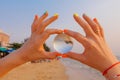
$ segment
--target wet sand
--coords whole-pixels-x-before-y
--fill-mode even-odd
[[[52,60],[54,61],[48,62],[36,63],[34,63],[30,64],[32,63],[27,63],[14,69],[8,73],[8,74],[1,78],[0,79],[1,80],[68,80],[68,77],[65,73],[65,67],[61,64],[62,63],[56,60]]]

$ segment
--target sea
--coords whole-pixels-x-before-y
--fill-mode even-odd
[[[69,79],[67,80],[106,80],[99,71],[96,70],[90,67],[79,62],[78,61],[66,58],[64,59],[60,59],[60,60],[65,67],[66,71],[66,75],[67,74]],[[119,59],[120,61],[120,57],[116,57]]]

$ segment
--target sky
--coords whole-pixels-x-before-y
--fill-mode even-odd
[[[100,22],[105,32],[106,41],[107,41],[110,47],[116,55],[120,55],[120,46],[119,48],[120,42],[120,19],[120,0],[68,0],[70,1],[66,0],[0,0],[0,29],[6,33],[9,34],[10,38],[10,42],[21,42],[26,38],[30,36],[31,26],[33,19],[35,14],[41,15],[46,11],[50,12],[49,13],[49,17],[57,13],[59,14],[59,19],[47,27],[50,28],[69,29],[79,32],[83,34],[84,34],[83,30],[80,27],[74,20],[72,16],[73,16],[74,13],[78,13],[81,16],[84,12],[92,18],[96,17]],[[79,52],[79,50],[82,51],[82,47],[78,47],[81,45],[77,45],[77,42],[75,42],[75,47],[72,49]],[[53,38],[53,36],[47,40],[47,44],[51,46],[52,45],[51,42]],[[78,49],[79,48],[81,49]]]

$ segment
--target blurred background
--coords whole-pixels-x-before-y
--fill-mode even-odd
[[[50,28],[69,29],[82,33],[84,36],[84,31],[80,27],[74,20],[72,16],[73,16],[74,13],[78,13],[81,17],[84,12],[92,18],[96,17],[102,25],[105,32],[105,36],[108,43],[110,47],[113,51],[115,55],[120,55],[120,47],[119,49],[120,41],[120,18],[120,0],[74,0],[68,0],[70,1],[64,0],[0,0],[0,30],[9,35],[10,39],[10,43],[16,42],[20,42],[21,43],[27,38],[30,36],[31,27],[34,17],[35,14],[41,15],[46,11],[50,12],[49,13],[49,17],[57,13],[59,14],[59,19],[47,27]],[[83,47],[74,40],[73,39],[74,43],[73,51],[74,51],[82,53],[83,49]],[[51,51],[54,51],[52,43],[55,35],[52,35],[46,42],[46,44],[50,47]]]

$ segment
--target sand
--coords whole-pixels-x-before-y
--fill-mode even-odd
[[[56,60],[52,60],[54,61],[48,62],[36,63],[34,63],[30,64],[32,63],[27,63],[14,69],[4,76],[5,77],[0,78],[0,80],[68,80],[68,78],[66,74],[65,73],[65,67],[61,64],[62,63]]]

